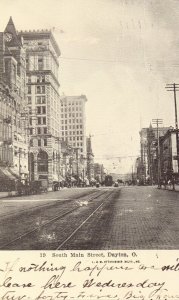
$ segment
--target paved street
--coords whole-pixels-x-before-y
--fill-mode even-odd
[[[0,213],[1,218],[0,225],[1,236],[0,239],[0,249],[28,249],[49,249],[53,250],[58,249],[69,249],[73,250],[94,249],[179,249],[179,224],[178,220],[179,202],[179,192],[160,190],[155,187],[147,186],[128,186],[130,187],[108,188],[84,188],[66,189],[55,192],[33,196],[4,198],[0,200],[0,204],[1,208]]]

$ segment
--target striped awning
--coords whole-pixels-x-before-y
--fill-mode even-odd
[[[11,180],[13,180],[17,178],[10,172],[8,168],[6,168],[0,167],[0,179]]]

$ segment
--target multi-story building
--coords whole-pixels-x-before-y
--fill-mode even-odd
[[[95,180],[96,180],[101,183],[104,181],[105,177],[104,167],[103,164],[95,163],[94,164],[94,176]]]
[[[78,179],[82,181],[86,178],[86,122],[85,107],[87,99],[85,95],[79,96],[65,96],[61,97],[61,131],[62,141],[66,141],[68,145],[74,148],[76,152],[76,171]]]
[[[31,180],[36,180],[47,179],[49,183],[49,186],[52,186],[54,181],[58,181],[60,170],[59,162],[60,160],[60,146],[61,148],[60,139],[60,101],[58,89],[60,85],[58,78],[59,64],[58,59],[60,55],[60,50],[51,31],[47,30],[37,30],[35,31],[23,31],[19,32],[19,38],[23,39],[24,46],[26,51],[26,74],[27,96],[27,105],[29,113],[28,117],[30,141],[30,159],[29,168]]]
[[[178,161],[177,150],[177,140],[179,144],[178,135],[178,133],[176,136],[176,129],[171,128],[171,129],[168,130],[164,136],[160,138],[160,161],[161,173],[161,177],[163,177],[168,176],[168,180],[172,173],[173,174],[178,177],[179,173]],[[179,134],[179,129],[178,132]]]
[[[157,181],[158,163],[158,154],[159,156],[157,144],[158,144],[158,139],[162,136],[168,131],[169,127],[159,127],[158,129],[151,126],[151,125],[147,128],[142,128],[140,132],[139,131],[140,137],[140,147],[141,155],[140,166],[140,170],[138,169],[139,174],[140,172],[140,177],[139,179],[144,182],[147,180],[150,181]]]
[[[17,33],[11,17],[4,31],[0,33],[0,153],[1,175],[4,174],[8,178],[14,178],[10,174],[12,173],[17,177],[25,180],[28,176],[28,144],[26,128],[26,121],[24,117],[25,109],[25,101],[26,97],[25,88],[25,51],[22,38]]]
[[[66,141],[74,148],[78,148],[80,151],[82,155],[86,156],[86,125],[85,106],[87,99],[85,95],[80,95],[82,96],[65,96],[61,97],[61,130],[62,140]]]

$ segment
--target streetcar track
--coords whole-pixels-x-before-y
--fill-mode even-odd
[[[24,233],[12,240],[0,246],[0,248],[1,250],[11,245],[19,240],[21,240],[31,234],[37,232],[43,227],[52,223],[56,221],[73,212],[81,207],[80,205],[79,205],[74,208],[60,215],[56,216],[53,218],[45,222],[39,226],[28,231]],[[103,193],[98,194],[94,197],[90,199],[89,200],[88,202],[95,200],[97,198],[102,196],[102,195],[107,192],[103,192]],[[91,196],[94,196],[94,194],[93,192]],[[80,197],[76,199],[78,200]],[[72,200],[74,200],[73,198]]]
[[[29,212],[29,210],[38,209],[40,209],[45,207],[49,207],[53,206],[52,207],[59,203],[61,203],[61,204],[67,201],[73,201],[78,200],[90,194],[85,193],[81,195],[76,198],[72,198],[67,200],[63,200],[57,199],[55,202],[54,199],[52,203],[38,205],[31,207],[29,207],[25,209],[21,209],[17,211],[15,211],[8,213],[0,214],[0,219],[2,216],[2,218],[6,217],[5,218],[10,216],[14,216],[20,214],[20,213]],[[90,195],[96,193],[100,191],[98,191],[92,191]],[[46,199],[45,201],[50,201],[50,199]],[[29,199],[29,203],[31,200],[32,199]],[[2,221],[4,220],[0,220],[0,224],[1,222]]]
[[[109,199],[111,197],[111,193],[109,194],[108,194],[103,202],[88,216],[74,231],[55,249],[57,250],[61,249],[64,245],[65,244],[77,233],[75,232],[78,232],[81,228],[95,213],[104,205],[105,201]]]

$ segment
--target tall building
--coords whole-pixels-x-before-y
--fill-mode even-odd
[[[28,144],[26,128],[26,121],[24,117],[26,93],[25,82],[25,51],[22,38],[18,35],[12,19],[11,17],[4,31],[0,33],[0,156],[1,182],[2,184],[3,173],[5,179],[13,179],[14,174],[18,178],[24,180],[28,178]]]
[[[58,78],[60,50],[51,31],[47,30],[35,30],[33,31],[23,31],[19,32],[19,36],[23,41],[26,52],[26,75],[27,95],[27,99],[29,131],[30,153],[29,171],[31,180],[36,180],[47,179],[51,187],[54,181],[58,181],[60,170],[59,162],[60,160],[60,109],[59,86],[60,86]]]
[[[61,97],[61,130],[62,140],[67,141],[69,145],[70,145],[74,148],[78,148],[83,156],[86,157],[86,125],[85,106],[87,99],[85,95],[80,95],[82,96],[65,96]]]
[[[142,128],[140,132],[139,131],[140,137],[140,148],[141,154],[140,165],[140,169],[138,169],[140,176],[141,181],[145,182],[146,180],[157,181],[157,171],[158,173],[157,167],[158,169],[157,163],[158,165],[157,158],[158,155],[157,150],[158,152],[157,147],[158,140],[157,142],[158,137],[162,137],[168,131],[169,127],[159,127],[158,130],[155,126],[155,128],[150,125],[148,128]]]

